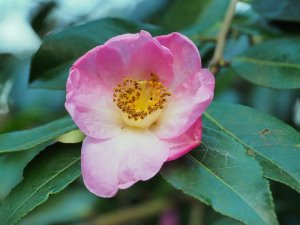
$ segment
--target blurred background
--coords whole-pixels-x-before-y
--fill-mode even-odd
[[[0,133],[34,127],[60,117],[66,113],[63,106],[65,98],[65,91],[31,89],[28,84],[31,58],[39,47],[44,37],[51,32],[57,32],[68,27],[85,23],[89,21],[106,17],[116,17],[153,24],[171,31],[179,31],[185,34],[193,40],[199,49],[203,62],[206,67],[211,59],[215,45],[214,40],[222,25],[222,21],[229,1],[225,0],[172,0],[87,0],[83,1],[75,0],[0,0]],[[19,224],[26,225],[70,224],[117,224],[202,225],[242,224],[215,212],[210,208],[182,194],[167,184],[159,175],[150,181],[139,183],[132,188],[123,191],[114,199],[104,199],[98,198],[88,192],[84,187],[80,179],[58,194],[50,197],[50,200],[40,206],[27,215]],[[253,107],[260,111],[274,115],[297,129],[300,127],[300,106],[299,91],[280,91],[256,86],[238,77],[230,67],[223,67],[216,75],[217,80],[215,100],[225,101],[243,104]],[[225,60],[229,60],[253,45],[274,37],[287,37],[300,35],[299,23],[262,18],[250,5],[248,1],[242,1],[237,4],[236,12],[227,41],[224,54]],[[292,225],[300,224],[300,197],[295,191],[279,183],[271,182],[271,188],[274,196],[277,215],[281,224]],[[35,156],[26,152],[17,152],[0,156],[0,200],[4,199],[9,192],[22,178],[22,174],[17,173]]]

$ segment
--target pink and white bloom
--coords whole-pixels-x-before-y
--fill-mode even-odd
[[[114,37],[102,45],[94,48],[78,59],[71,68],[67,84],[66,108],[81,131],[87,136],[83,142],[81,164],[84,183],[90,191],[101,197],[113,197],[119,189],[124,189],[129,187],[140,180],[147,180],[153,177],[161,168],[164,162],[176,159],[185,154],[200,144],[202,131],[201,115],[213,99],[214,77],[207,69],[202,69],[200,55],[195,45],[186,37],[178,33],[173,33],[153,38],[148,32],[142,31],[136,34],[126,34]]]

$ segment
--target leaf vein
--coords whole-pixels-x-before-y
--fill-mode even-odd
[[[274,165],[275,165],[280,169],[297,181],[298,181],[296,177],[291,173],[283,168],[272,160],[268,158],[256,149],[255,148],[250,146],[246,143],[240,139],[238,137],[228,130],[221,124],[206,112],[205,111],[204,116],[212,122],[226,133],[237,141],[243,145],[247,148],[252,150],[259,155],[265,159],[270,162]]]
[[[206,170],[211,174],[216,177],[219,181],[229,188],[234,193],[242,199],[252,210],[253,211],[257,214],[262,221],[267,222],[262,215],[261,215],[257,212],[253,206],[248,203],[247,199],[246,199],[238,192],[236,190],[223,180],[215,173],[203,164],[202,164],[194,157],[190,154],[187,154],[187,157],[191,159],[190,160],[198,165],[199,163],[199,166],[204,168]]]
[[[36,193],[45,185],[48,183],[60,174],[70,167],[78,161],[80,160],[80,158],[76,158],[73,162],[69,164],[60,170],[53,176],[48,179],[43,183],[33,192],[16,208],[12,214],[8,217],[7,218],[5,222],[9,221],[9,220],[18,210],[20,208]]]

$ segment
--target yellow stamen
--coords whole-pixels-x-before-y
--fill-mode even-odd
[[[124,79],[122,84],[118,84],[114,89],[113,100],[122,112],[125,123],[132,126],[141,127],[147,127],[151,125],[157,118],[167,102],[167,97],[172,95],[163,85],[155,74],[151,74],[150,80],[140,80],[138,81],[133,79],[127,78]]]

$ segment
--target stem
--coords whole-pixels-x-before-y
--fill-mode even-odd
[[[98,217],[92,220],[91,220],[89,224],[96,225],[109,225],[124,224],[128,223],[132,221],[135,221],[149,217],[150,217],[159,213],[168,208],[171,204],[171,202],[165,199],[157,199],[152,201],[127,208],[118,210]]]
[[[210,63],[210,69],[214,74],[218,72],[220,66],[224,65],[225,63],[223,58],[223,54],[226,40],[227,35],[229,31],[231,23],[235,13],[236,4],[238,3],[238,0],[231,0],[226,13],[223,24],[219,33],[217,37],[217,41],[216,46],[213,57]]]

